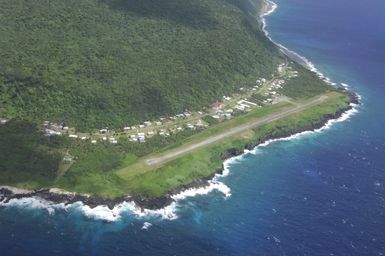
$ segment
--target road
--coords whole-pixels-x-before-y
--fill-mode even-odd
[[[180,156],[190,152],[194,150],[208,145],[234,135],[245,131],[277,120],[288,116],[302,111],[312,107],[321,103],[329,97],[325,95],[306,103],[298,104],[291,108],[278,113],[269,115],[252,122],[242,125],[233,128],[227,131],[209,138],[200,142],[190,145],[168,153],[162,156],[150,159],[145,160],[146,165],[150,165],[159,164]]]

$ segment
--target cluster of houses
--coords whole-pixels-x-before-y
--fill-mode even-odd
[[[188,123],[184,124],[186,125],[180,126],[175,126],[175,127],[170,129],[171,132],[175,134],[176,133],[180,132],[186,129],[189,129],[194,130],[198,128],[201,128],[209,126],[207,125],[200,119],[194,124]],[[162,135],[161,133],[158,134]]]
[[[202,120],[198,120],[195,124],[190,123],[184,124],[182,128],[182,126],[176,126],[172,128],[168,129],[161,129],[163,124],[165,124],[168,120],[165,118],[160,118],[160,120],[155,122],[147,121],[142,124],[134,126],[127,126],[123,128],[123,132],[127,134],[129,141],[134,142],[139,142],[143,143],[147,141],[145,140],[158,134],[159,135],[165,137],[169,137],[171,133],[177,133],[186,129],[195,129],[199,127],[203,127],[207,125],[202,122]],[[191,117],[192,113],[186,111],[186,112],[169,117],[169,119],[174,121],[179,119]],[[108,141],[111,143],[116,144],[117,140],[112,137],[106,138],[108,137],[104,136],[100,139],[103,141]],[[107,134],[113,132],[105,128],[99,130],[100,134]],[[96,144],[96,139],[90,142]],[[198,114],[202,115],[202,112],[198,112]]]
[[[138,132],[137,134],[133,134],[129,136],[129,141],[134,142],[139,142],[143,143],[147,140],[145,139],[153,136],[156,134],[152,131],[148,132],[147,134],[143,132]]]
[[[123,128],[123,131],[126,132],[138,131],[139,129],[143,129],[149,127],[153,127],[155,128],[161,126],[166,122],[167,122],[167,118],[160,118],[159,121],[152,122],[150,121],[146,121],[142,124],[135,126],[127,126]],[[192,113],[191,113],[188,111],[186,111],[186,112],[178,114],[169,117],[170,120],[175,121],[179,119],[191,117]],[[198,113],[203,114],[202,112],[198,112]]]
[[[274,96],[276,95],[278,90],[281,89],[282,89],[283,85],[285,84],[285,80],[281,79],[275,79],[271,84],[271,85],[268,89],[269,92],[268,93],[269,95]]]
[[[227,119],[231,119],[234,112],[235,111],[239,111],[243,112],[251,110],[251,108],[256,107],[260,107],[259,105],[246,99],[242,99],[237,102],[233,108],[229,108],[225,109],[225,104],[217,101],[212,103],[210,106],[214,111],[215,114],[211,116],[215,119],[219,119],[223,118]],[[257,85],[256,84],[257,89],[259,85],[265,82],[266,82],[266,79],[262,78],[261,80],[257,80]],[[232,100],[232,98],[227,96],[223,96],[223,101],[228,101]],[[241,92],[245,88],[240,88]]]
[[[128,126],[123,128],[124,132],[129,133],[129,140],[133,142],[146,142],[146,139],[152,137],[157,134],[164,137],[170,137],[170,132],[175,133],[179,132],[184,130],[184,128],[180,127],[171,128],[169,131],[164,129],[159,129],[162,125],[168,121],[167,118],[161,118],[157,121],[153,122],[147,121],[142,124],[135,126]],[[177,115],[169,117],[169,120],[175,121],[184,118],[190,117],[193,114],[185,110],[185,112]],[[195,129],[195,126],[192,124],[186,124],[186,128]],[[155,128],[146,132],[139,130],[145,128],[150,129]],[[201,111],[197,113],[203,114]]]
[[[123,128],[123,132],[126,133],[130,141],[135,142],[146,142],[146,139],[152,137],[157,134],[166,137],[170,136],[170,133],[177,133],[186,129],[195,129],[209,126],[199,119],[196,123],[188,123],[168,129],[161,129],[164,124],[168,122],[172,125],[172,122],[191,117],[192,113],[188,111],[166,118],[161,118],[156,122],[147,121],[135,126],[127,126]],[[225,103],[217,101],[210,104],[213,111],[212,117],[216,119],[230,119],[235,111],[248,111],[254,107],[259,107],[259,105],[246,99],[242,99],[237,102],[233,108],[225,109]],[[92,144],[96,144],[98,140],[91,138],[88,134],[81,135],[71,131],[69,127],[62,124],[59,125],[48,121],[44,122],[45,131],[47,136],[68,134],[69,138],[85,140],[90,139]],[[103,128],[99,130],[99,139],[102,141],[107,141],[113,144],[117,144],[118,140],[112,136],[115,133],[107,128]],[[286,80],[280,79],[275,79],[264,95],[274,97],[277,93],[277,92],[284,84]],[[261,78],[256,81],[256,85],[251,89],[254,91],[267,82],[266,78]],[[285,64],[280,64],[278,67],[278,72],[282,74]],[[233,100],[228,96],[223,96],[223,100],[224,102]],[[265,103],[272,103],[273,99],[269,98],[263,101]],[[0,124],[4,124],[8,120],[0,119]],[[298,72],[292,71],[292,76],[298,75]],[[198,111],[197,114],[203,116],[204,112]],[[239,89],[243,91],[244,87]]]
[[[84,140],[89,139],[89,136],[86,134],[75,134],[74,131],[73,133],[69,127],[63,124],[52,123],[48,121],[44,121],[43,125],[46,137],[47,136],[60,136],[66,134],[68,134],[68,137],[74,139],[79,139]]]
[[[272,81],[270,86],[264,94],[264,96],[267,96],[268,98],[264,100],[263,101],[264,104],[268,104],[273,102],[273,97],[277,96],[278,94],[278,90],[282,88],[285,83],[285,80],[281,79],[276,79]]]
[[[142,124],[135,126],[127,126],[123,128],[123,132],[127,134],[129,138],[129,141],[136,142],[146,142],[146,139],[152,137],[157,134],[161,136],[168,137],[170,136],[170,132],[175,133],[182,131],[185,129],[195,129],[198,127],[203,127],[207,126],[202,120],[198,120],[195,124],[188,123],[184,125],[179,127],[172,128],[169,130],[159,128],[168,120],[165,118],[160,118],[160,120],[155,122],[147,121]],[[92,144],[96,144],[98,140],[92,138],[87,134],[82,134],[73,132],[69,127],[62,124],[51,123],[48,121],[46,121],[42,124],[45,128],[45,132],[47,136],[61,135],[68,134],[69,138],[85,140],[90,139]],[[99,140],[116,144],[118,143],[118,139],[112,135],[116,133],[114,131],[107,128],[99,129]],[[172,116],[169,119],[174,121],[182,118],[186,118],[192,115],[190,112],[186,111],[186,112]],[[1,118],[1,123],[5,123],[7,121]],[[197,114],[203,115],[202,111]],[[142,129],[147,128],[147,131]]]
[[[161,129],[166,122],[172,125],[172,122],[191,117],[192,113],[188,111],[166,118],[161,118],[156,122],[147,121],[135,126],[127,126],[123,128],[123,132],[126,133],[130,141],[135,142],[146,142],[146,139],[152,137],[157,134],[166,137],[170,136],[170,133],[177,133],[186,129],[190,129],[203,128],[209,126],[199,119],[196,123],[187,123],[167,129]],[[237,102],[233,108],[224,109],[226,105],[222,102],[216,101],[210,105],[213,111],[211,116],[216,119],[230,119],[235,111],[248,111],[254,107],[260,107],[259,105],[246,99],[242,99]],[[77,134],[67,126],[63,124],[50,123],[49,121],[44,121],[45,132],[47,136],[62,135],[67,134],[69,138],[85,140],[90,139],[92,144],[96,144],[97,140],[92,138],[87,134]],[[262,102],[266,104],[273,103],[273,98],[278,94],[278,90],[282,88],[285,83],[285,79],[274,79],[264,95],[269,97]],[[99,129],[99,139],[102,141],[107,141],[113,144],[117,144],[118,140],[113,137],[114,131],[105,128]],[[256,91],[268,81],[264,78],[256,79],[256,85],[250,90]],[[278,66],[278,73],[281,74],[285,71],[285,63],[283,63]],[[290,70],[289,78],[298,76],[298,72]],[[233,100],[228,96],[223,96],[223,100],[224,102]],[[0,119],[0,124],[5,124],[8,120],[4,119]],[[197,114],[203,116],[204,112],[198,111]],[[244,87],[239,89],[243,91]]]
[[[264,84],[264,82],[265,84],[267,80],[264,78],[260,78],[262,79],[257,79],[256,82],[256,86],[254,86],[258,88],[259,86]]]
[[[216,101],[210,105],[212,108],[214,112],[214,115],[211,116],[215,119],[217,119],[224,118],[229,119],[232,117],[233,109],[229,109],[223,110],[223,109],[225,105],[224,103]],[[223,96],[223,98],[226,102],[227,101],[232,99],[229,97]]]
[[[264,78],[260,78],[262,79],[257,79],[256,82],[255,86],[253,86],[252,91],[257,91],[261,85],[262,86],[265,82],[266,83],[267,80]]]
[[[289,66],[285,68],[289,71],[290,71],[288,75],[288,79],[289,78],[297,77],[298,75],[298,71],[294,70]],[[284,69],[286,65],[285,63],[281,63],[278,67],[278,74],[283,74]]]
[[[204,127],[208,125],[204,124],[202,120],[198,120],[195,124],[188,123],[182,126],[176,126],[168,130],[164,129],[161,129],[157,131],[139,132],[129,135],[129,141],[134,142],[139,142],[143,143],[147,141],[145,140],[152,137],[157,134],[164,137],[169,137],[171,133],[175,133],[174,134],[182,131],[186,129],[195,129],[199,127]]]
[[[108,137],[106,136],[102,136],[101,139],[103,141],[107,141],[113,144],[117,144],[118,143],[117,139],[112,136]],[[92,145],[93,144],[96,144],[97,142],[97,140],[91,140]]]
[[[253,107],[259,107],[259,105],[255,103],[249,101],[245,99],[241,99],[243,100],[238,101],[235,107],[237,109],[241,111],[247,111],[251,109]]]
[[[163,124],[164,118],[161,118],[161,121],[157,121],[153,123],[149,121],[146,121],[142,124],[135,126],[127,126],[123,128],[123,131],[126,132],[137,131],[135,130],[141,129],[152,126],[161,126]]]
[[[189,112],[183,112],[185,113],[178,114],[169,118],[172,120],[177,120],[183,118],[187,118],[191,116],[192,114]]]
[[[70,127],[66,126],[63,124],[50,123],[49,121],[44,121],[43,126],[45,128],[45,132],[46,136],[50,136],[61,135],[68,132],[69,128]]]

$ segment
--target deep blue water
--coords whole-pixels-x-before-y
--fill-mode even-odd
[[[311,60],[320,70],[334,81],[347,83],[362,96],[363,103],[358,113],[346,122],[336,124],[331,129],[291,141],[277,142],[258,150],[256,155],[249,154],[231,165],[231,174],[223,180],[232,189],[232,196],[226,200],[217,192],[187,200],[180,207],[177,220],[167,221],[152,219],[136,219],[127,215],[120,221],[113,223],[92,220],[75,211],[59,212],[50,216],[46,210],[28,210],[17,208],[0,208],[0,255],[381,255],[385,254],[385,23],[385,2],[381,0],[326,0],[320,1],[298,0],[279,0],[277,12],[267,18],[270,35],[277,41]],[[147,230],[140,230],[145,220],[154,224]]]

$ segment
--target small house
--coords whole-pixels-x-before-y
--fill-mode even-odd
[[[68,164],[72,163],[74,160],[75,159],[71,156],[65,156],[63,159],[63,163]]]
[[[221,102],[217,102],[219,101],[215,102],[210,105],[213,109],[217,110],[223,108],[224,104]]]

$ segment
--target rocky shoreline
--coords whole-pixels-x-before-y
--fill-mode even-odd
[[[26,190],[5,186],[0,187],[0,202],[6,203],[12,199],[17,199],[35,197],[40,198],[55,204],[64,204],[66,205],[81,201],[83,204],[93,208],[100,205],[104,205],[111,209],[124,202],[133,202],[142,209],[146,209],[155,210],[163,208],[171,204],[174,200],[172,196],[188,189],[210,186],[209,181],[213,179],[216,174],[222,174],[224,170],[223,164],[222,167],[209,176],[203,179],[199,179],[189,184],[180,187],[160,197],[154,198],[149,198],[141,195],[122,197],[114,199],[107,199],[95,196],[75,193],[52,188],[33,190]],[[321,128],[330,120],[336,119],[342,116],[343,113],[352,109],[352,104],[359,104],[359,99],[357,95],[351,92],[347,92],[350,97],[350,103],[348,107],[339,111],[333,115],[326,116],[318,123],[300,127],[289,131],[284,131],[277,133],[268,135],[259,139],[256,142],[245,145],[243,149],[232,148],[227,150],[222,154],[221,159],[224,161],[233,157],[243,154],[245,150],[251,150],[263,143],[269,140],[277,139],[286,137],[306,131],[313,131]]]

